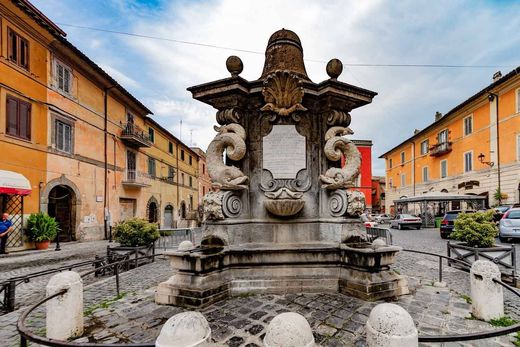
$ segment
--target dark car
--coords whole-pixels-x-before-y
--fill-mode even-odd
[[[451,210],[453,211],[448,211],[444,216],[441,222],[440,229],[440,235],[442,239],[446,239],[449,238],[453,230],[454,226],[454,222],[457,218],[460,213],[473,213],[476,211],[472,210]]]
[[[494,208],[494,215],[493,217],[494,221],[498,223],[502,218],[506,212],[510,210],[515,205],[502,205]]]

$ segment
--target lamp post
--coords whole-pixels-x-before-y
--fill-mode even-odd
[[[500,205],[502,203],[501,194],[501,181],[500,158],[500,140],[499,133],[500,135],[499,118],[499,98],[497,94],[490,92],[488,95],[488,99],[491,103],[492,102],[496,99],[495,105],[496,109],[496,125],[497,155],[497,167],[498,187],[499,197],[498,201]]]

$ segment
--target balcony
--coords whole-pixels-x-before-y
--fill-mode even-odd
[[[152,144],[147,133],[139,127],[131,122],[125,124],[121,134],[121,138],[123,142],[130,146],[135,147],[151,147]]]
[[[430,152],[430,156],[435,157],[441,156],[452,151],[452,142],[440,142],[442,143],[438,143],[433,146],[429,148]]]
[[[124,187],[141,188],[151,186],[151,179],[147,174],[134,170],[126,170],[124,179],[123,179],[122,183]]]

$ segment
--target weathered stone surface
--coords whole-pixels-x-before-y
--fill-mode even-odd
[[[497,319],[504,316],[504,307],[503,290],[502,286],[492,280],[496,279],[501,280],[501,273],[499,267],[495,264],[489,261],[483,260],[478,260],[473,263],[470,272],[471,297],[472,301],[472,312],[475,317],[487,321],[493,319]]]
[[[68,291],[64,294],[51,300],[46,303],[46,336],[53,339],[62,340],[82,336],[84,323],[83,318],[83,286],[81,277],[77,272],[69,271],[65,271],[52,276],[46,288],[46,295],[50,296],[64,290]]]
[[[292,312],[287,312],[275,316],[267,328],[265,336],[263,340],[265,347],[314,347],[315,345],[314,337],[310,326],[306,319],[300,314]]]
[[[367,338],[367,347],[418,347],[418,333],[413,320],[409,313],[401,307],[397,305],[388,303],[384,303],[376,306],[372,311],[366,324]]]
[[[208,323],[202,314],[199,312],[192,311],[180,313],[170,318],[163,326],[159,336],[156,341],[156,347],[210,347],[211,330]]]

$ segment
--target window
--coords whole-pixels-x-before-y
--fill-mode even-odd
[[[448,129],[446,129],[438,133],[438,143],[447,143],[448,141]]]
[[[193,183],[192,176],[189,176],[189,186],[192,187],[193,185]]]
[[[401,174],[401,187],[404,187],[406,184],[406,178],[405,174]]]
[[[190,165],[194,164],[192,162],[192,157],[190,154],[189,159],[189,165]]]
[[[184,150],[181,150],[181,160],[184,161],[185,154],[184,156]]]
[[[28,41],[12,30],[8,28],[8,56],[10,61],[23,68],[27,70],[29,69],[29,45]]]
[[[517,135],[517,160],[520,161],[520,135]]]
[[[149,128],[149,138],[152,143],[154,142],[154,129],[150,127]]]
[[[446,178],[448,174],[447,173],[447,160],[441,160],[440,163],[440,177],[442,178]]]
[[[401,164],[404,164],[405,160],[405,153],[404,151],[400,153],[401,160]]]
[[[169,145],[168,150],[170,154],[173,154],[173,143],[171,142],[169,142]]]
[[[31,135],[31,104],[22,100],[16,98],[8,95],[6,99],[6,133],[10,135],[25,139],[30,141]]]
[[[72,129],[71,125],[56,119],[55,124],[55,143],[56,149],[68,153],[72,153]]]
[[[72,90],[72,70],[67,66],[61,62],[55,59],[55,87],[59,90],[65,93],[70,94]]]
[[[423,167],[423,182],[428,182],[429,180],[429,172],[428,167]]]
[[[190,201],[190,205],[189,206],[190,210],[193,210],[194,206],[193,205],[193,196],[190,196],[189,201]]]
[[[421,155],[424,155],[428,153],[429,147],[429,140],[426,140],[421,142]]]
[[[184,179],[184,173],[181,173],[181,185],[184,185],[185,180]]]
[[[156,176],[156,166],[155,159],[150,157],[148,159],[148,174],[153,178],[157,177]]]
[[[463,120],[464,126],[464,134],[465,136],[470,135],[473,131],[473,116],[471,115],[467,117],[466,116]]]
[[[393,164],[392,162],[392,158],[389,158],[389,168],[392,168]]]
[[[389,188],[393,188],[393,181],[390,177],[389,182]]]
[[[464,153],[464,172],[469,172],[473,170],[472,165],[472,157],[473,153],[471,151],[469,152]]]
[[[168,174],[167,181],[169,182],[173,182],[174,180],[175,172],[173,167],[172,166],[168,166]]]
[[[202,174],[205,174],[205,164],[202,164]],[[520,140],[520,137],[519,138]]]

